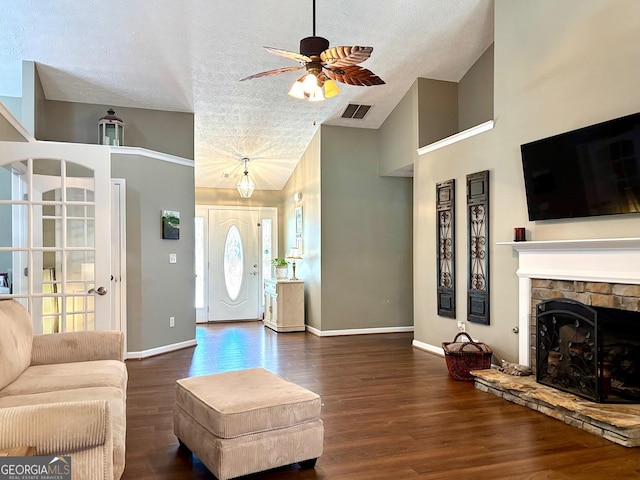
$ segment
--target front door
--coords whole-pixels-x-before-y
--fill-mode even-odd
[[[210,281],[208,321],[235,320],[255,320],[259,318],[261,292],[260,285],[260,266],[261,258],[259,250],[260,231],[259,222],[259,212],[254,210],[222,209],[210,209],[209,214],[209,277]]]
[[[0,142],[0,269],[5,275],[8,291],[0,292],[0,298],[15,298],[29,309],[33,319],[35,333],[53,333],[84,330],[104,330],[116,328],[111,317],[110,284],[110,154],[108,148],[92,146],[40,142],[32,143]]]

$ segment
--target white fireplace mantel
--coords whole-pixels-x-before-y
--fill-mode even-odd
[[[529,353],[530,349],[531,278],[587,281],[629,284],[640,284],[640,238],[615,238],[613,239],[600,239],[512,242],[500,242],[496,244],[510,246],[519,254],[519,266],[517,273],[519,280],[519,364],[530,365]]]

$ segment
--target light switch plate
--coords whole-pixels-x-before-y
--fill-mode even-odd
[[[174,264],[177,263],[177,255],[175,253],[171,253],[170,255],[169,253],[169,262],[170,264]]]

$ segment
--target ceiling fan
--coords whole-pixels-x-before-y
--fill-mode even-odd
[[[316,35],[315,6],[315,0],[313,0],[313,36],[300,39],[300,53],[292,52],[269,47],[263,47],[269,52],[299,62],[298,66],[280,68],[255,74],[240,80],[241,81],[269,76],[305,68],[307,73],[295,82],[288,93],[293,97],[313,101],[320,101],[338,94],[340,90],[335,81],[356,86],[372,86],[386,83],[371,71],[357,65],[370,57],[373,47],[347,46],[329,47],[329,40]]]

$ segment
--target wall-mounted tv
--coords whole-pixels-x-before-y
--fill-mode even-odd
[[[521,145],[521,152],[529,217],[530,221],[618,214],[640,213],[640,113],[630,115]]]

